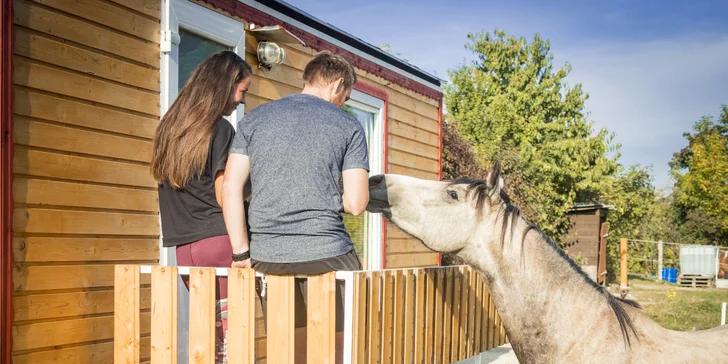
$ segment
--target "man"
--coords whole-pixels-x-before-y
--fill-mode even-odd
[[[314,275],[339,270],[362,270],[361,264],[341,218],[342,212],[357,216],[363,212],[368,202],[368,157],[365,133],[360,123],[341,108],[348,99],[356,79],[354,69],[343,57],[327,52],[320,52],[308,63],[303,73],[304,87],[303,92],[269,102],[250,111],[240,123],[231,147],[223,184],[224,216],[233,251],[233,267],[251,267],[265,274],[299,274]],[[305,361],[306,289],[304,280],[297,280],[296,329],[296,357]],[[336,304],[337,362],[341,357],[343,338],[343,287],[338,282]],[[243,208],[243,186],[250,176],[252,193],[249,211],[251,238],[249,245]]]

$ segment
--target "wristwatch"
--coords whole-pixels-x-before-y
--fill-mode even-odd
[[[243,261],[250,258],[250,252],[249,250],[242,253],[236,254],[232,254],[232,261]]]

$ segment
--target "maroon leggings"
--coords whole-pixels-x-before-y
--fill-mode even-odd
[[[177,247],[176,252],[177,262],[178,266],[215,267],[230,267],[232,263],[232,249],[228,235],[223,235],[204,239]],[[216,325],[215,341],[216,345],[215,354],[215,363],[222,363],[226,361],[226,351],[227,313],[227,301],[220,302],[220,300],[226,300],[228,296],[227,281],[227,277],[217,277],[216,284],[216,312],[215,317]],[[184,275],[182,278],[189,291],[189,276]]]
[[[191,243],[179,246],[176,249],[177,266],[183,266],[208,267],[222,267],[229,268],[232,263],[232,249],[228,235],[222,235],[204,239]],[[227,289],[227,277],[217,277],[216,298],[217,300],[228,298]],[[183,280],[189,290],[189,283],[188,276],[182,276]]]

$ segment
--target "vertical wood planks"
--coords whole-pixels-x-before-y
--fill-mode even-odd
[[[480,327],[481,335],[481,352],[486,351],[490,349],[489,342],[488,331],[488,327],[490,312],[489,301],[490,303],[490,295],[484,283],[482,289],[483,290],[482,297],[482,315]]]
[[[465,359],[508,342],[507,334],[483,280],[477,272],[468,266],[397,270],[354,273],[354,284],[352,362],[357,364],[432,363],[450,363]],[[228,361],[237,363],[250,364],[255,363],[255,325],[256,311],[255,272],[250,269],[232,269],[228,270],[228,319],[234,323],[228,329],[228,342],[238,343],[228,346]],[[335,309],[336,291],[336,277],[334,272],[308,278],[308,326],[307,363],[334,363],[336,355]],[[268,277],[268,294],[267,347],[263,353],[271,363],[293,363],[295,359],[295,278],[291,276],[272,276]],[[152,267],[152,311],[151,358],[154,363],[177,363],[176,311],[177,267]],[[139,362],[140,291],[139,266],[118,265],[115,271],[115,331],[114,354],[118,362],[135,363]],[[215,270],[210,268],[190,268],[190,363],[215,363]]]
[[[434,326],[435,296],[435,270],[431,269],[425,269],[426,277],[426,299],[425,303],[426,307],[425,318],[425,341],[424,343],[425,347],[424,362],[427,364],[433,363],[434,337],[435,333]]]
[[[495,328],[496,326],[496,320],[497,316],[493,302],[491,297],[489,301],[489,310],[488,329],[489,333],[488,334],[489,345],[488,349],[491,349],[495,347],[497,342],[497,336]]]
[[[474,282],[475,300],[474,304],[471,306],[475,311],[474,318],[474,330],[472,344],[472,355],[475,355],[481,352],[481,332],[480,327],[482,318],[483,310],[482,299],[483,301],[483,284],[479,274],[473,270],[472,270]]]
[[[152,268],[152,295],[151,318],[151,361],[157,364],[177,364],[177,320],[178,316],[177,305],[178,271],[177,267],[171,266],[156,266]]]
[[[392,360],[393,348],[393,306],[394,276],[392,271],[384,271],[382,277],[383,281],[382,312],[382,353],[381,364],[390,364],[394,361]]]
[[[416,290],[416,310],[414,346],[415,354],[414,352],[415,363],[422,363],[424,352],[424,345],[425,305],[425,273],[423,269],[419,269],[415,272],[416,284],[415,288]]]
[[[140,320],[139,316],[140,306],[140,268],[136,265],[115,265],[115,271],[114,294],[114,363],[121,364],[138,363],[140,359]]]
[[[335,359],[336,337],[335,338],[336,308],[335,304],[336,284],[335,272],[330,272],[322,275],[312,276],[308,277],[307,300],[307,364],[335,364]]]
[[[404,349],[404,363],[413,363],[413,338],[414,320],[415,300],[414,281],[413,270],[404,270],[405,280],[405,310]]]
[[[443,356],[443,327],[444,323],[443,314],[443,308],[445,301],[445,292],[444,269],[438,269],[436,275],[435,309],[434,324],[434,343],[433,362],[440,363]]]
[[[469,339],[467,336],[467,332],[468,326],[470,309],[468,305],[470,297],[470,269],[466,266],[460,267],[461,283],[460,319],[459,320],[460,325],[459,336],[459,340],[458,361],[466,358],[465,348],[466,350],[466,344]]]
[[[353,364],[365,364],[366,355],[367,301],[367,277],[365,272],[356,272],[354,275],[354,309],[353,332]]]
[[[401,270],[397,270],[394,274],[394,305],[393,328],[394,328],[393,359],[393,363],[401,363],[403,360],[403,354],[404,350],[403,346],[404,332],[404,322],[405,308],[404,304],[405,296],[405,283],[403,278],[404,276]]]
[[[370,293],[368,300],[369,311],[367,333],[368,343],[367,347],[368,361],[371,364],[377,364],[379,360],[380,347],[379,342],[380,323],[381,323],[379,311],[379,296],[381,284],[380,280],[381,276],[380,272],[375,271],[369,273]]]
[[[458,361],[459,353],[459,335],[461,323],[460,320],[460,308],[462,292],[461,293],[462,283],[462,273],[456,266],[453,270],[454,281],[453,282],[453,287],[452,312],[452,327],[450,352],[451,352],[450,357],[451,362],[455,362]]]
[[[445,291],[446,289],[443,317],[444,322],[443,331],[443,340],[442,349],[443,347],[442,363],[451,363],[451,354],[450,349],[452,345],[451,330],[452,326],[453,288],[454,284],[453,273],[453,268],[447,268],[445,275]]]
[[[270,363],[292,364],[294,361],[294,357],[295,309],[294,302],[295,297],[294,293],[295,279],[293,276],[283,276],[269,275],[267,279],[267,359]]]
[[[251,269],[228,268],[228,330],[227,337],[228,343],[235,343],[227,345],[227,357],[229,363],[254,364],[255,358],[255,334],[254,329],[256,316],[255,311],[256,294],[255,289],[255,272]]]
[[[190,288],[189,337],[189,362],[192,364],[215,364],[215,358],[215,283],[216,277],[214,268],[191,268],[189,280]]]

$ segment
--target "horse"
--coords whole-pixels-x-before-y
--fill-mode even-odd
[[[543,232],[520,216],[520,212],[504,192],[499,163],[496,163],[485,180],[463,179],[448,181],[432,181],[394,174],[375,175],[369,178],[369,212],[380,213],[405,232],[419,239],[432,250],[455,255],[478,272],[482,277],[505,327],[513,349],[520,363],[631,363],[728,363],[728,325],[694,332],[679,332],[664,328],[645,315],[636,302],[619,298],[592,280]]]

